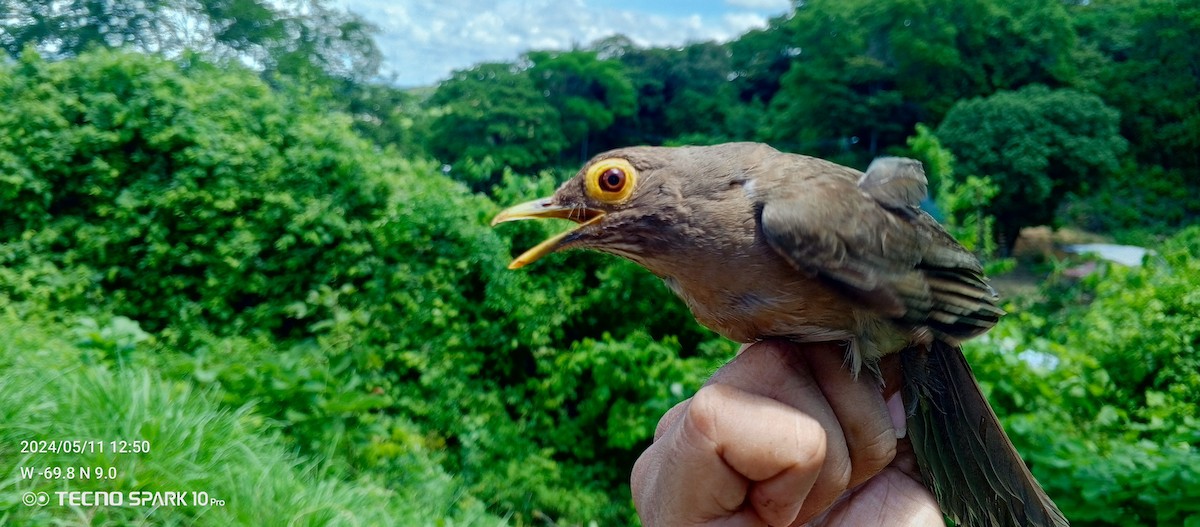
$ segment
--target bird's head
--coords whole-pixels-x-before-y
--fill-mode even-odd
[[[623,256],[653,269],[647,256],[672,254],[678,245],[696,242],[688,231],[695,231],[706,219],[702,203],[722,199],[728,191],[742,194],[735,183],[744,178],[743,170],[746,153],[768,147],[747,143],[736,143],[711,147],[634,147],[615,150],[598,155],[592,159],[551,196],[523,203],[504,210],[493,219],[492,225],[515,220],[554,218],[566,219],[579,223],[576,227],[546,240],[520,255],[509,266],[510,270],[523,267],[550,253],[569,248],[588,248]]]

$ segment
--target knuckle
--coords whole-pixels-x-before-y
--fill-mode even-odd
[[[684,416],[685,422],[702,437],[714,443],[717,430],[717,420],[721,408],[728,397],[730,388],[717,384],[703,387],[693,396]]]
[[[895,457],[897,445],[894,428],[886,427],[879,431],[864,444],[854,452],[850,452],[854,465],[859,465],[865,470],[875,472],[887,466]]]
[[[826,485],[839,489],[844,489],[848,487],[853,475],[854,466],[847,445],[842,441],[827,442],[827,450],[820,471],[820,479]]]
[[[787,451],[789,465],[805,470],[814,469],[822,466],[826,463],[829,445],[828,435],[822,426],[809,416],[797,413],[792,416],[794,423],[795,433],[791,435],[793,443]]]
[[[884,427],[856,443],[850,452],[851,477],[849,485],[857,485],[877,474],[891,463],[895,457],[898,444],[895,435],[894,428]]]
[[[677,425],[692,403],[690,398],[677,404],[665,413],[659,421],[656,427],[653,438],[656,442],[663,437],[666,433]]]
[[[852,464],[847,457],[840,457],[830,461],[836,465],[830,468],[830,484],[836,488],[843,489],[848,488],[852,478],[853,472],[853,468]]]

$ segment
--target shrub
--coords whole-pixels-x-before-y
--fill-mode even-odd
[[[138,323],[163,358],[163,371],[217,391],[231,409],[253,403],[302,453],[331,455],[396,487],[411,482],[411,452],[419,451],[461,476],[474,494],[525,522],[544,515],[569,521],[626,521],[629,516],[627,467],[650,436],[660,407],[691,392],[704,365],[670,356],[679,333],[683,355],[695,356],[710,338],[651,275],[613,258],[583,253],[556,254],[530,272],[508,272],[509,245],[528,247],[561,225],[518,225],[497,232],[486,224],[499,207],[445,177],[433,163],[402,159],[356,136],[346,116],[328,113],[304,93],[273,91],[250,73],[104,50],[49,64],[30,53],[0,73],[0,96],[10,104],[0,119],[0,196],[11,213],[0,226],[0,296],[9,306],[46,306],[81,313],[111,313]],[[512,175],[501,199],[525,199],[553,188],[550,178],[519,181]],[[626,379],[622,389],[566,376],[566,371],[611,380],[633,366],[657,369],[659,377]],[[645,321],[660,334],[604,341],[603,334],[629,335]],[[573,443],[597,423],[612,423],[587,442]],[[591,338],[607,344],[580,344],[581,357],[566,359],[574,342]],[[103,353],[123,358],[121,346]],[[543,377],[570,363],[561,375]]]
[[[1142,267],[1128,268],[1109,263],[1077,284],[1052,285],[1055,297],[1028,310],[1015,312],[984,338],[966,347],[975,369],[1022,452],[1032,464],[1035,473],[1075,525],[1192,525],[1200,520],[1200,395],[1200,262],[1200,228],[1192,227],[1169,239]]]

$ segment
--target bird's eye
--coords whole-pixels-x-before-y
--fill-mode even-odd
[[[606,192],[618,192],[623,188],[626,183],[627,177],[625,172],[621,168],[613,167],[601,174],[598,181],[600,189]]]
[[[636,180],[636,171],[627,160],[616,158],[601,160],[590,167],[587,173],[586,188],[589,195],[593,198],[606,203],[615,204],[625,201],[631,196]]]

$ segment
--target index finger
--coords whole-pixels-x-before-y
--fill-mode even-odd
[[[714,384],[703,388],[686,405],[680,406],[678,421],[667,428],[663,436],[644,452],[635,464],[631,482],[635,504],[646,526],[673,525],[787,525],[795,520],[825,458],[825,436],[820,423],[794,408],[777,401],[724,384]]]

